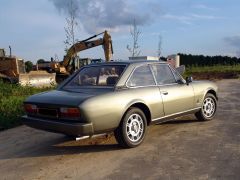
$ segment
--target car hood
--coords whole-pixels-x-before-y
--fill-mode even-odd
[[[98,95],[107,93],[113,91],[112,89],[106,89],[90,90],[84,89],[84,90],[77,92],[66,91],[56,90],[41,93],[31,96],[25,100],[25,103],[42,104],[56,105],[73,106],[78,106],[85,100]]]

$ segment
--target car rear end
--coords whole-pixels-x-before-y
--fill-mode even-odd
[[[48,131],[52,132],[61,133],[68,135],[75,136],[89,135],[93,134],[93,130],[92,123],[89,123],[85,121],[81,114],[79,107],[70,106],[66,106],[51,104],[42,104],[25,102],[24,104],[24,108],[26,113],[26,115],[22,117],[23,123],[31,127]]]

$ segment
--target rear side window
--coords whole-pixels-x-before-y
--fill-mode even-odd
[[[153,76],[151,70],[149,66],[143,66],[136,68],[132,74],[132,75],[127,83],[127,84],[129,87],[144,86],[148,86],[155,85],[154,77]]]
[[[156,80],[159,86],[160,85],[165,84],[169,84],[176,83],[175,77],[174,76],[171,70],[168,65],[153,65],[152,67]]]

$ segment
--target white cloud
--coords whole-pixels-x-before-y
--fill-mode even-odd
[[[196,21],[203,20],[212,20],[221,19],[224,17],[213,16],[215,15],[202,14],[198,14],[194,13],[182,15],[173,14],[167,13],[169,14],[165,14],[161,16],[162,18],[172,20],[178,21],[184,24],[190,25],[192,24]]]
[[[232,36],[229,36],[224,38],[224,41],[230,45],[236,47],[240,49],[240,35],[236,35]]]
[[[240,35],[233,35],[235,36],[230,36],[223,38],[224,41],[235,49],[235,53],[234,54],[238,57],[240,57]]]
[[[132,7],[130,1],[118,0],[72,0],[74,8],[77,8],[77,16],[79,21],[84,29],[91,34],[103,31],[105,29],[118,30],[122,26],[128,26],[132,24],[134,18],[137,25],[145,25],[150,23],[152,18],[151,12],[139,12],[140,5]],[[48,0],[52,2],[59,11],[67,14],[69,10],[69,1],[63,0]]]
[[[197,14],[192,13],[192,14],[189,15],[194,19],[202,19],[205,20],[203,19],[208,20],[212,20],[222,18],[220,17],[219,17],[211,15]]]
[[[219,9],[208,6],[204,4],[196,4],[192,6],[194,7],[193,8],[204,10],[213,11],[215,11]]]
[[[179,16],[180,15],[168,14],[164,14],[166,15],[160,16],[165,19],[175,20],[185,24],[189,24],[187,25],[193,24],[191,23],[192,19],[190,16],[181,15]]]

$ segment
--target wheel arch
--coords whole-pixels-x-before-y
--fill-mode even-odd
[[[127,107],[122,116],[121,121],[123,117],[124,119],[125,114],[130,110],[128,109],[134,108],[132,107],[138,108],[145,114],[147,121],[147,125],[150,125],[151,121],[151,112],[149,108],[144,102],[138,101],[133,103],[132,103]]]
[[[216,91],[213,89],[208,89],[205,94],[204,96],[205,98],[206,94],[209,94],[207,93],[214,95],[217,100],[218,100],[218,97]]]
[[[202,105],[201,110],[195,113],[196,118],[199,120],[204,121],[213,119],[214,115],[215,117],[217,106],[217,100],[218,102],[217,92],[215,90],[211,88],[211,89],[206,90],[205,94],[204,95]],[[203,109],[205,98],[207,97],[207,93],[208,94],[214,97],[215,106],[213,114],[212,113],[210,117],[206,116],[205,112],[206,113],[208,113],[203,110],[204,108]]]

